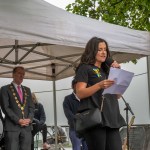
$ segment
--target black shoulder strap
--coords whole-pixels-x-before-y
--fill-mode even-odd
[[[93,95],[91,96],[90,96],[93,103],[98,109],[99,107],[99,106],[95,100],[93,99],[95,99]]]

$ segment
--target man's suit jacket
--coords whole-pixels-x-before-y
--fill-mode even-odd
[[[30,89],[24,86],[22,86],[23,95],[23,99],[25,103],[21,103],[21,101],[17,91],[13,84],[10,84],[2,87],[1,86],[0,95],[1,107],[4,114],[5,114],[4,125],[4,130],[7,131],[17,131],[21,128],[22,128],[19,124],[19,119],[22,119],[23,117],[22,113],[21,106],[24,106],[24,118],[30,118],[32,122],[34,114],[34,107],[31,95],[31,93]],[[33,125],[28,125],[30,126],[23,127],[27,130],[31,130],[31,126]]]

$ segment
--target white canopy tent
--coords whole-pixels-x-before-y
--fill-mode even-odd
[[[150,55],[150,33],[148,32],[134,30],[124,27],[107,23],[84,17],[77,15],[72,14],[54,6],[47,3],[41,0],[0,0],[0,77],[11,77],[12,68],[17,65],[21,65],[25,67],[26,71],[26,75],[25,78],[30,79],[51,80],[53,81],[71,76],[74,74],[74,67],[79,61],[81,55],[87,42],[91,37],[96,36],[101,37],[108,41],[111,52],[112,57],[119,62],[125,62],[137,58]],[[56,93],[54,92],[54,108],[55,126],[57,125],[56,104]],[[53,82],[54,91],[55,91],[55,82]]]
[[[133,30],[128,28],[103,22],[88,18],[72,14],[54,6],[44,1],[40,0],[0,0],[0,71],[0,77],[11,77],[11,70],[15,65],[20,64],[24,66],[27,71],[26,78],[34,79],[49,80],[53,80],[54,75],[56,80],[71,76],[74,74],[73,66],[77,64],[87,42],[91,37],[96,36],[104,38],[108,41],[113,58],[119,62],[123,62],[128,61],[132,59],[139,58],[143,56],[150,55],[150,33],[142,31]],[[52,76],[52,66],[55,69]]]

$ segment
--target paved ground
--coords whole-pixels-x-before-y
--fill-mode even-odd
[[[72,148],[63,148],[65,149],[61,149],[62,150],[72,150]],[[52,149],[48,149],[51,150],[56,150],[54,149],[50,148]],[[38,150],[41,150],[41,148],[38,148]],[[60,149],[59,149],[59,150],[60,150]]]
[[[72,150],[72,148],[70,147],[64,147],[61,145],[60,145],[56,148],[59,150]],[[53,144],[51,144],[51,148],[48,150],[55,150],[55,145]],[[39,146],[38,150],[41,150],[42,148],[43,147]],[[37,150],[36,147],[35,150]]]

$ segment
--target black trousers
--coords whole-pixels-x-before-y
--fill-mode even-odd
[[[32,136],[32,143],[31,150],[34,150],[34,136],[40,131],[42,131],[43,141],[44,144],[47,140],[47,125],[45,124],[35,124],[33,125]]]
[[[122,150],[122,144],[120,135],[119,130],[120,129],[116,129],[105,127],[95,127],[95,128],[88,131],[84,136],[85,139],[88,147],[88,150]]]
[[[18,131],[14,131],[16,132],[12,131],[12,132],[10,131],[6,132],[8,131],[5,131],[5,150],[31,150],[31,144],[32,138],[31,131],[26,130],[25,128],[22,128]]]

